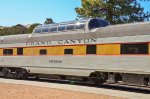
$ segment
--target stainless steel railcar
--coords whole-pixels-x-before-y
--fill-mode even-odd
[[[150,26],[150,22],[133,23],[129,24],[119,25],[110,25],[106,20],[93,18],[76,21],[64,22],[56,24],[42,25],[36,27],[32,34],[13,35],[0,37],[0,65],[1,75],[6,77],[25,78],[32,74],[39,75],[56,75],[63,79],[67,77],[76,77],[85,78],[93,83],[97,84],[106,82],[111,83],[115,83],[120,81],[124,84],[146,85],[146,86],[150,85]]]

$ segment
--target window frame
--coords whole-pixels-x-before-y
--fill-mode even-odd
[[[66,27],[68,26],[65,25],[59,25],[58,27],[58,31],[66,31]]]
[[[105,27],[111,24],[105,20],[99,19],[98,22],[99,20],[100,27]]]
[[[54,33],[56,33],[58,31],[58,27],[56,26],[52,26],[54,27],[50,27],[49,32]],[[51,29],[57,29],[55,31],[51,31]]]
[[[46,33],[50,31],[50,28],[48,27],[43,27],[42,30],[43,33]],[[48,30],[49,31],[44,31],[44,30]]]
[[[39,55],[47,55],[47,49],[40,49],[39,51]]]
[[[92,19],[91,21],[90,19],[88,26],[89,30],[94,29],[102,27],[101,26],[98,19]],[[96,24],[95,25],[95,23],[96,23]],[[94,24],[94,25],[93,26],[93,24]],[[91,25],[92,25],[92,26],[91,27]]]
[[[132,54],[137,55],[140,54],[138,55],[142,54],[146,54],[144,55],[149,54],[149,44],[147,43],[129,43],[131,44],[127,43],[123,43],[125,44],[121,44],[120,53],[120,54],[125,55]],[[144,48],[143,49],[143,47],[144,47]]]
[[[76,26],[75,24],[69,24],[66,26],[66,31],[74,31]],[[70,28],[71,27],[73,26],[74,28]],[[69,28],[69,29],[68,29]]]
[[[87,45],[86,48],[86,54],[92,54],[96,55],[97,53],[97,45]],[[94,49],[93,50],[93,48],[94,48]]]
[[[3,49],[3,55],[13,55],[13,49]]]
[[[64,55],[73,55],[73,49],[69,48],[68,49],[64,49]]]
[[[34,31],[34,33],[41,33],[42,32],[42,28],[36,28]],[[38,29],[39,32],[37,32]]]
[[[23,55],[23,51],[24,53],[23,49],[24,48],[17,48],[17,55]]]
[[[75,30],[84,30],[85,29],[85,24],[81,24],[77,25],[76,23],[75,28]],[[80,26],[84,26],[83,28]]]

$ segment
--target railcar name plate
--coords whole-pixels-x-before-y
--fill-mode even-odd
[[[34,42],[27,42],[26,45],[29,46],[36,46],[49,45],[61,45],[74,44],[86,44],[91,43],[89,44],[94,43],[98,42],[97,41],[97,38],[91,38],[89,39],[80,39],[70,40],[66,40],[52,41],[48,41]]]

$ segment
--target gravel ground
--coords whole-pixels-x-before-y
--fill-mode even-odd
[[[80,92],[65,90],[51,88],[39,87],[30,86],[24,85],[8,84],[4,83],[0,83],[0,99],[125,99],[123,98],[110,96],[106,95],[92,94],[88,93]]]

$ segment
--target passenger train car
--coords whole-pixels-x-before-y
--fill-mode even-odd
[[[12,78],[27,78],[28,76],[35,75],[37,76],[44,75],[50,76],[53,75],[60,77],[62,79],[67,79],[67,77],[72,77],[79,78],[89,81],[94,84],[111,83],[116,83],[120,81],[123,84],[129,84],[150,86],[150,22],[146,22],[134,23],[119,25],[112,25],[107,21],[102,19],[94,18],[85,19],[67,22],[57,23],[45,25],[40,25],[35,28],[32,34],[27,34],[4,36],[0,36],[0,74],[5,77]]]

